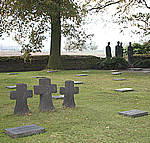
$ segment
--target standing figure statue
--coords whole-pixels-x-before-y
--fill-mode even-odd
[[[112,57],[111,51],[110,42],[108,42],[108,45],[106,47],[106,57],[107,59]]]
[[[119,44],[121,43],[118,41],[116,46],[115,47],[115,56],[118,57],[119,55],[119,53],[120,49],[119,51],[120,47]]]
[[[127,50],[128,54],[128,62],[131,66],[132,65],[133,53],[133,47],[131,46],[131,42],[129,42],[128,51]]]
[[[123,57],[123,50],[122,41],[120,44],[120,56]]]

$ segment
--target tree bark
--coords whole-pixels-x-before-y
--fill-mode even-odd
[[[60,14],[58,13],[57,15],[52,17],[51,20],[51,39],[50,54],[48,63],[46,68],[48,69],[59,70],[63,70],[63,68],[61,58],[61,27]]]

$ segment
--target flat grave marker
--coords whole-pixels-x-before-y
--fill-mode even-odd
[[[7,73],[7,75],[17,75],[19,73]]]
[[[27,84],[17,84],[16,87],[16,91],[11,91],[10,94],[10,99],[15,100],[16,100],[16,106],[15,104],[14,114],[20,114],[22,115],[29,112],[29,109],[27,103],[27,98],[31,97],[29,98],[33,97],[33,91],[31,90],[27,90]]]
[[[19,138],[31,135],[36,134],[44,133],[45,132],[45,128],[43,128],[34,124],[30,124],[32,125],[29,125],[18,127],[5,129],[5,133],[11,137],[14,138]]]
[[[57,99],[64,99],[64,95],[60,95],[56,96],[52,96],[52,98]]]
[[[83,82],[78,81],[74,81],[74,84],[83,84]]]
[[[123,73],[119,72],[113,72],[110,74],[115,75],[119,75]]]
[[[81,71],[86,73],[90,71]]]
[[[59,71],[48,71],[46,72],[51,73],[57,72]]]
[[[133,110],[126,111],[120,112],[119,111],[119,115],[122,115],[130,117],[135,117],[133,118],[138,117],[149,115],[148,114],[148,113],[149,112],[135,109]]]
[[[75,76],[87,76],[87,74],[78,74]]]
[[[123,92],[132,91],[134,90],[131,88],[122,88],[120,89],[115,89],[115,91]]]
[[[6,88],[11,89],[15,89],[17,87],[15,86],[6,86]]]
[[[122,81],[127,79],[118,78],[120,79],[112,79],[115,81]]]
[[[35,76],[32,78],[47,78],[44,76]]]
[[[119,70],[111,70],[111,72],[119,72]]]

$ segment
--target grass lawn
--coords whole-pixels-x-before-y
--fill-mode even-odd
[[[146,111],[150,112],[150,75],[146,74],[122,72],[122,75],[111,75],[111,72],[102,70],[98,71],[93,70],[89,70],[88,76],[80,77],[75,75],[83,72],[75,69],[74,71],[61,71],[54,73],[48,73],[45,71],[21,72],[17,75],[7,75],[7,73],[0,73],[0,139],[0,143],[21,143],[25,142],[30,143],[60,143],[83,142],[96,143],[100,142],[105,143],[113,142],[138,143],[146,143],[150,142],[150,115],[136,118],[125,117],[121,115],[118,115],[118,112],[135,109]],[[74,85],[79,87],[79,94],[75,94],[75,99],[76,107],[73,109],[66,109],[62,107],[63,99],[53,99],[54,110],[50,112],[41,112],[38,108],[40,100],[40,95],[33,95],[33,98],[28,98],[27,102],[30,110],[29,114],[23,115],[14,115],[14,109],[16,101],[10,99],[10,91],[14,91],[17,89],[7,89],[6,86],[10,86],[18,84],[23,83],[27,84],[27,90],[33,90],[33,85],[39,85],[39,79],[33,78],[33,76],[45,76],[51,79],[52,84],[57,84],[57,93],[53,93],[52,95],[59,95],[60,87],[65,87],[65,80],[81,81],[84,83],[80,85]],[[41,127],[45,128],[46,132],[42,134],[39,134],[26,137],[13,139],[4,133],[5,129],[27,125],[31,124],[35,124]],[[135,90],[133,91],[121,93],[113,90],[119,88],[132,88]],[[112,78],[126,78],[126,81],[113,81]]]

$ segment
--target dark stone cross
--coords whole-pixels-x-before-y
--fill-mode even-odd
[[[40,94],[40,102],[39,107],[41,110],[46,112],[54,109],[54,107],[52,101],[52,97],[51,93],[56,93],[57,91],[57,85],[53,84],[51,84],[51,79],[47,78],[42,78],[44,79],[39,79],[39,86],[36,86],[35,84],[34,89],[34,94]]]
[[[29,110],[29,109],[27,105],[27,98],[30,97],[30,98],[33,97],[33,91],[31,90],[27,90],[27,85],[25,84],[17,84],[16,89],[16,91],[11,91],[10,94],[10,99],[15,100],[16,100],[16,106],[15,104],[14,114],[24,114],[30,111]]]
[[[74,81],[68,80],[69,81],[65,81],[65,87],[60,87],[60,94],[64,94],[65,96],[64,97],[64,101],[62,105],[66,107],[66,108],[70,108],[75,107],[74,96],[74,94],[78,94],[79,92],[79,87],[74,87]]]

